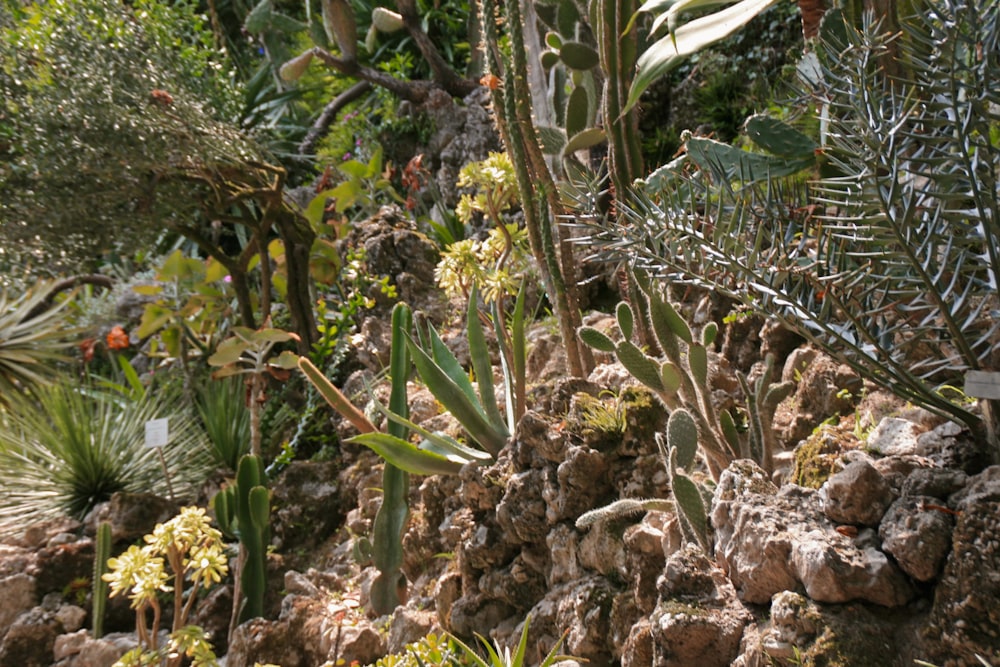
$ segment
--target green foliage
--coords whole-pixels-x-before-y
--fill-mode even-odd
[[[200,591],[208,589],[220,581],[229,570],[219,530],[212,528],[203,508],[184,507],[177,516],[165,523],[158,524],[152,533],[144,537],[145,546],[133,545],[117,557],[108,560],[109,572],[102,577],[110,584],[111,598],[125,593],[137,615],[136,627],[140,645],[118,660],[113,667],[136,667],[153,664],[168,667],[180,667],[188,657],[192,666],[213,667],[218,664],[207,635],[200,627],[186,624]],[[162,615],[160,593],[173,590],[174,597],[172,628],[166,645],[159,646],[159,626]],[[147,620],[148,611],[154,612],[151,626]]]
[[[247,396],[246,385],[242,378],[233,377],[200,386],[195,397],[195,406],[211,445],[211,451],[217,465],[224,466],[235,473],[241,457],[248,452],[251,440],[250,427],[250,413],[246,402]]]
[[[0,76],[1,124],[9,138],[0,168],[0,216],[5,222],[0,231],[5,245],[20,245],[43,254],[48,272],[92,262],[103,254],[133,249],[150,243],[177,219],[196,214],[198,201],[205,192],[196,180],[173,178],[179,172],[216,167],[258,157],[251,143],[224,120],[235,117],[235,98],[221,54],[207,43],[212,38],[189,2],[165,4],[144,0],[128,6],[108,0],[79,0],[22,5],[5,4],[3,11],[8,17],[0,41],[8,43]]]
[[[12,300],[6,289],[0,295],[0,407],[9,402],[17,393],[46,385],[56,377],[57,363],[67,360],[66,352],[69,346],[81,333],[69,326],[71,313],[66,309],[72,301],[68,300],[53,307],[45,305],[53,283],[41,282],[32,289]]]
[[[741,0],[735,3],[712,0],[646,0],[639,12],[658,12],[651,31],[655,34],[665,25],[668,32],[644,50],[637,63],[638,70],[630,91],[626,108],[633,107],[647,88],[666,73],[677,67],[688,57],[715,43],[724,39],[743,27],[758,15],[775,4],[777,0]],[[721,4],[730,6],[703,15],[686,23],[680,24],[680,18],[685,14],[716,7]]]
[[[1000,70],[997,54],[978,56],[980,44],[995,43],[1000,26],[1000,9],[991,5],[985,13],[960,0],[939,0],[929,4],[927,12],[904,23],[897,65],[915,64],[911,74],[898,78],[886,74],[887,38],[870,21],[857,30],[845,26],[836,13],[828,15],[812,81],[824,89],[825,156],[835,174],[806,189],[794,180],[775,179],[733,184],[722,167],[695,175],[681,190],[667,188],[638,205],[633,224],[612,230],[607,240],[644,267],[724,293],[779,320],[852,367],[860,375],[933,412],[984,431],[981,417],[938,391],[941,386],[961,384],[961,375],[969,369],[992,369],[997,346],[996,287],[1000,209],[996,165],[1000,160],[1000,121],[993,110],[1000,101],[997,89],[987,84]]]
[[[773,359],[769,359],[763,377],[751,388],[744,377],[744,392],[752,428],[749,436],[744,437],[737,432],[731,415],[725,411],[719,412],[714,408],[708,374],[708,349],[715,341],[717,327],[713,322],[706,325],[697,339],[688,324],[660,290],[638,273],[633,281],[639,283],[641,290],[636,290],[631,303],[620,303],[617,309],[618,326],[624,338],[617,342],[602,332],[590,327],[582,327],[578,332],[583,343],[603,352],[613,352],[629,373],[656,393],[670,410],[686,409],[697,425],[699,442],[713,476],[717,476],[733,460],[740,457],[751,457],[769,470],[774,439],[771,424],[775,408],[794,388],[793,383],[774,383]],[[662,353],[662,358],[651,355],[629,340],[637,323],[648,336],[655,336],[655,345]],[[690,463],[685,455],[680,466],[689,469]]]
[[[620,499],[606,506],[590,510],[579,517],[575,523],[578,529],[648,511],[660,511],[675,512],[683,537],[689,542],[699,545],[706,553],[710,553],[712,548],[708,516],[712,493],[710,487],[698,481],[692,473],[699,447],[699,432],[695,420],[686,408],[677,408],[670,414],[665,435],[657,433],[656,438],[670,482],[672,500],[662,499]]]
[[[130,290],[148,299],[135,334],[142,339],[149,339],[149,355],[165,365],[174,362],[184,364],[191,359],[208,356],[234,315],[232,305],[234,295],[229,274],[225,266],[213,259],[206,261],[186,256],[179,248],[161,260],[151,280],[135,281]]]
[[[0,418],[0,473],[6,482],[0,492],[0,533],[17,530],[29,523],[66,515],[81,518],[116,491],[190,497],[207,475],[210,465],[205,436],[191,417],[177,410],[178,399],[165,391],[129,397],[90,387],[78,389],[68,384],[59,384],[37,391],[35,400],[20,396]],[[146,421],[158,418],[169,418],[169,442],[162,449],[167,478],[156,449],[144,446]]]
[[[525,618],[518,644],[512,654],[509,646],[501,649],[500,645],[494,646],[484,636],[477,634],[476,636],[487,657],[486,661],[474,649],[457,638],[451,637],[465,652],[465,657],[477,667],[524,667],[528,664],[526,660],[530,616]],[[573,660],[573,656],[560,655],[558,651],[565,637],[565,633],[556,643],[539,665],[539,667],[549,667],[555,663],[565,660]]]
[[[447,666],[460,667],[473,667],[473,662],[463,653],[452,639],[446,636],[441,636],[431,633],[416,642],[406,645],[405,652],[398,654],[391,654],[383,657],[368,667],[443,667]]]

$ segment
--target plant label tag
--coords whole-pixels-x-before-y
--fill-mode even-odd
[[[991,399],[996,400],[1000,399],[1000,372],[974,371],[968,371],[965,380],[965,392],[967,396],[984,399]]]
[[[152,448],[165,446],[168,442],[169,437],[168,426],[168,418],[148,420],[145,424],[145,445]]]

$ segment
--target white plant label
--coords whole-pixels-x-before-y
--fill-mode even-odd
[[[966,395],[976,398],[991,399],[993,400],[1000,399],[1000,373],[996,372],[978,371],[968,371],[966,375],[965,388]]]
[[[145,445],[148,447],[163,447],[168,443],[169,435],[167,418],[148,420],[145,424]]]

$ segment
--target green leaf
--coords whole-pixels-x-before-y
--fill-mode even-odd
[[[676,474],[671,478],[672,491],[676,505],[681,511],[680,513],[693,529],[696,538],[703,549],[708,550],[708,520],[704,500],[695,482],[685,475]]]
[[[167,281],[177,279],[177,280],[188,279],[199,279],[204,276],[205,269],[203,263],[196,259],[184,257],[180,250],[176,250],[167,258],[157,272],[157,279]]]
[[[659,363],[644,353],[630,341],[624,341],[616,347],[618,359],[630,374],[642,383],[655,391],[661,391],[665,389],[662,382]]]
[[[748,152],[737,147],[701,137],[690,137],[686,143],[688,159],[703,169],[710,171],[718,177],[725,180],[738,180],[744,182],[764,181],[794,174],[816,164],[814,155],[804,158],[788,158]]]
[[[731,35],[778,0],[743,0],[727,8],[684,24],[671,34],[662,38],[649,47],[638,60],[638,70],[631,87],[625,111],[633,108],[647,88],[662,76],[679,65],[689,56]]]
[[[455,356],[445,344],[435,329],[429,326],[427,331],[431,357],[436,365],[462,390],[473,404],[478,406],[479,399],[468,375]]]
[[[681,376],[676,366],[672,362],[666,361],[661,365],[660,373],[664,389],[662,390],[667,394],[675,394],[678,390],[681,384]]]
[[[677,463],[683,469],[690,470],[697,454],[698,448],[698,433],[696,423],[688,410],[681,408],[671,412],[667,425],[667,447],[676,451]]]
[[[234,363],[238,361],[246,350],[248,346],[246,342],[236,337],[232,337],[220,343],[215,353],[211,355],[207,361],[210,366],[226,366]]]
[[[411,339],[407,340],[414,363],[421,378],[431,392],[459,422],[472,438],[495,457],[505,445],[509,436],[505,428],[501,430],[496,428],[487,420],[480,406],[476,405],[462,389],[436,364],[432,358]]]
[[[389,463],[409,473],[423,475],[446,474],[458,474],[463,464],[436,453],[420,449],[411,443],[386,433],[375,432],[357,435],[346,441],[361,444],[370,448]]]
[[[693,336],[687,323],[680,315],[673,306],[654,286],[649,285],[647,295],[650,301],[649,310],[650,319],[654,329],[661,343],[665,347],[671,345],[671,341],[662,339],[661,334],[667,337],[671,333],[690,345],[693,341]]]
[[[702,344],[707,347],[713,344],[718,334],[718,325],[714,322],[710,322],[703,327],[702,336]]]
[[[700,387],[708,387],[708,370],[707,351],[705,347],[699,344],[691,344],[688,350],[688,359],[692,374]]]
[[[634,329],[634,318],[632,310],[629,304],[621,301],[617,306],[616,313],[617,322],[622,334],[625,339],[631,339]]]
[[[562,128],[547,126],[538,126],[536,129],[541,147],[545,155],[558,155],[562,153],[567,141],[566,133]]]
[[[279,356],[273,359],[269,363],[273,366],[288,370],[294,369],[298,367],[299,356],[295,352],[286,350],[282,352]]]
[[[158,304],[147,304],[144,310],[141,318],[139,327],[135,331],[136,335],[141,339],[145,339],[159,331],[170,321],[173,315],[172,311]]]
[[[496,400],[492,367],[481,321],[479,317],[478,300],[478,289],[474,283],[469,299],[467,310],[467,336],[471,360],[478,386],[482,406],[487,417],[496,429],[506,430],[506,422],[499,410]]]
[[[721,410],[719,414],[719,424],[725,439],[732,451],[737,452],[741,451],[740,437],[734,419],[728,410]]]
[[[255,343],[275,343],[286,342],[295,339],[296,335],[283,330],[272,328],[263,328],[252,333],[251,340]]]

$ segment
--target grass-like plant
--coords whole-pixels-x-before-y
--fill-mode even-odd
[[[502,648],[498,645],[494,646],[484,637],[477,632],[476,636],[486,655],[486,659],[482,658],[475,649],[452,635],[453,639],[465,653],[465,657],[477,667],[524,667],[530,659],[527,655],[528,637],[530,621],[530,616],[525,619],[517,646],[512,653],[509,647]],[[576,660],[571,656],[559,654],[559,650],[568,631],[556,643],[540,663],[538,667],[546,667],[565,660]]]
[[[231,377],[209,383],[200,387],[195,397],[195,405],[211,445],[211,452],[217,463],[235,472],[240,458],[249,452],[251,439],[250,434],[250,411],[247,405],[247,392],[246,385],[242,378]]]
[[[654,273],[711,288],[778,319],[847,364],[864,377],[933,412],[965,424],[987,437],[994,430],[948,387],[961,386],[965,371],[995,370],[1000,334],[997,276],[1000,272],[1000,112],[1000,90],[994,84],[1000,71],[1000,53],[986,46],[1000,44],[1000,6],[957,0],[933,0],[921,16],[906,20],[900,37],[888,37],[869,18],[859,30],[828,15],[813,80],[823,113],[826,158],[837,175],[806,186],[799,180],[764,178],[751,183],[738,180],[722,159],[676,187],[649,194],[636,204],[632,224],[602,231],[595,240],[617,256],[625,255]],[[886,65],[894,56],[907,73],[906,77],[888,75]]]
[[[60,516],[83,517],[97,504],[108,499],[116,491],[149,492],[180,498],[189,497],[206,474],[209,461],[204,435],[191,418],[173,408],[177,403],[161,393],[132,398],[92,388],[76,388],[67,383],[39,389],[35,398],[17,397],[6,412],[0,415],[0,476],[5,481],[0,490],[0,533],[16,531],[33,522]],[[148,420],[169,417],[169,443],[161,449],[170,477],[166,476],[157,450],[145,446],[145,425]]]
[[[56,363],[67,360],[66,351],[78,332],[70,327],[66,307],[68,300],[54,307],[46,307],[52,283],[44,282],[14,299],[5,291],[0,294],[0,405],[5,404],[15,393],[51,382],[56,372]]]

